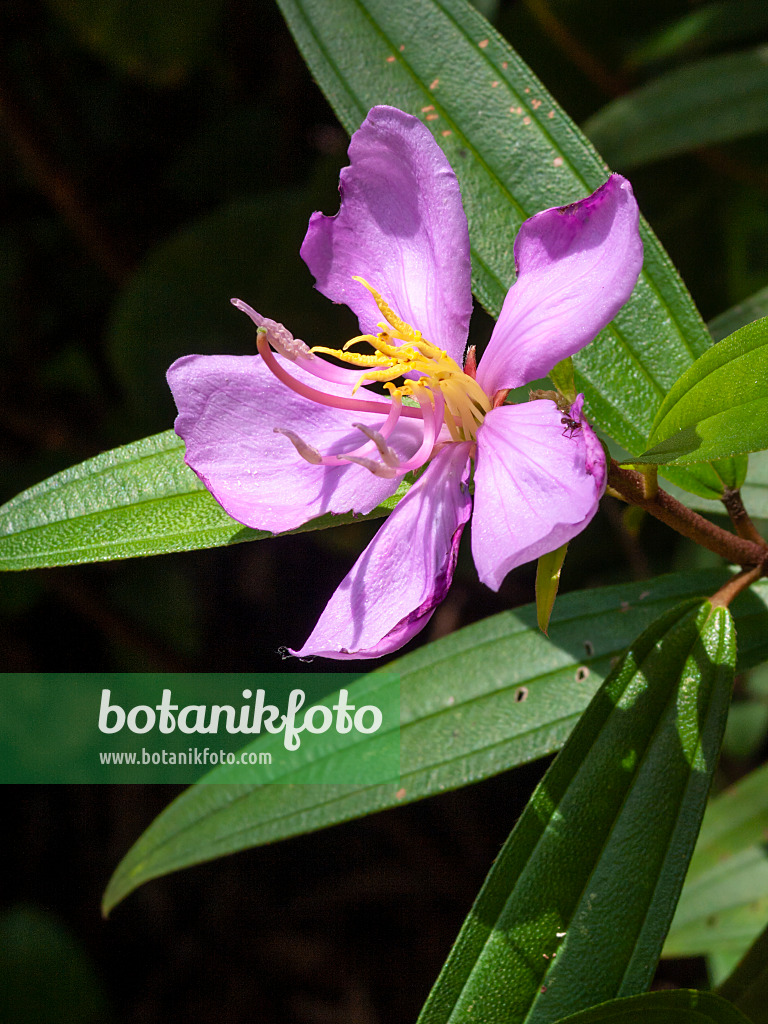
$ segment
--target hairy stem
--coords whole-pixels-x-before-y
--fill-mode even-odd
[[[721,499],[737,533],[742,538],[753,541],[768,550],[768,542],[759,534],[743,504],[739,490],[725,489]]]
[[[734,599],[761,576],[766,566],[757,565],[749,569],[745,569],[733,577],[716,592],[710,600],[713,608],[720,607],[727,608]]]
[[[711,522],[687,507],[660,488],[653,497],[646,497],[645,481],[641,473],[621,467],[612,459],[608,471],[608,484],[612,491],[630,504],[637,505],[678,532],[736,565],[760,567],[760,574],[768,569],[768,548],[752,539],[734,535]]]

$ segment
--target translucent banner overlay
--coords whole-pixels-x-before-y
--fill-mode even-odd
[[[397,781],[400,769],[400,683],[397,675],[383,671],[360,677],[350,674],[147,674],[54,673],[0,675],[0,783],[84,783],[335,784],[368,785]]]

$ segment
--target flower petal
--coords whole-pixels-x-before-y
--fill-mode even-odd
[[[498,590],[506,574],[512,569],[561,546],[581,531],[593,517],[605,486],[605,459],[602,446],[580,414],[583,396],[579,396],[566,418],[549,399],[498,407],[487,414],[478,432],[475,477],[475,507],[472,529],[472,552],[480,579],[494,590]]]
[[[380,657],[401,647],[425,626],[450,586],[456,561],[460,536],[472,509],[467,483],[469,471],[469,443],[447,445],[433,460],[424,473],[400,502],[335,592],[308,640],[300,650],[290,652],[300,656],[314,655],[337,659]]]
[[[546,210],[523,222],[514,247],[518,278],[508,293],[493,334],[478,367],[477,380],[490,396],[503,389],[514,388],[547,375],[557,362],[579,351],[605,327],[629,299],[642,266],[643,250],[638,228],[639,212],[629,182],[615,173],[594,194],[572,205]]]
[[[386,418],[391,402],[367,391],[365,400],[381,402],[382,415],[349,411],[313,402],[289,389],[271,373],[260,356],[191,356],[178,359],[168,371],[168,380],[179,411],[174,428],[186,443],[186,461],[229,514],[247,526],[277,532],[293,529],[322,513],[368,512],[397,489],[400,480],[375,477],[368,469],[352,464],[342,467],[311,465],[300,456],[288,437],[275,432],[275,427],[291,431],[325,455],[352,452],[368,440],[353,424],[359,422],[378,430]],[[401,420],[387,441],[401,459],[407,459],[418,449],[423,429],[419,419]],[[283,358],[275,356],[297,379],[331,395],[349,395],[349,386],[319,380]]]
[[[403,319],[458,362],[462,359],[472,307],[469,235],[457,179],[446,158],[426,126],[416,118],[392,107],[374,107],[352,139],[349,148],[350,165],[340,172],[341,209],[334,217],[314,212],[300,253],[316,279],[318,289],[333,301],[345,303],[357,314],[363,333],[376,335],[382,316],[369,292],[352,277],[362,275]]]

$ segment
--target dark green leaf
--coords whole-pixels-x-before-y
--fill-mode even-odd
[[[718,994],[734,1004],[755,1024],[768,1024],[768,927],[766,927],[752,945],[744,958],[732,973],[718,988]]]
[[[768,28],[768,9],[762,0],[723,0],[705,4],[660,30],[631,52],[629,61],[637,65],[656,62],[684,54],[699,52],[711,47],[743,38],[753,37],[763,29]]]
[[[710,501],[718,501],[718,511],[722,511],[721,498],[725,487],[735,490],[743,484],[748,471],[749,460],[747,455],[739,455],[731,458],[717,460],[710,463],[699,463],[684,467],[664,465],[659,467],[659,473],[688,492]],[[682,496],[685,504],[692,504],[686,496]],[[692,507],[698,507],[693,502]]]
[[[440,1024],[472,1016],[486,1024],[543,1024],[612,998],[637,994],[650,984],[700,824],[726,718],[735,661],[735,637],[729,612],[706,603],[679,606],[658,619],[636,640],[603,684],[534,794],[490,872],[419,1019],[419,1024]]]
[[[14,570],[122,558],[238,543],[273,536],[268,532],[249,529],[228,516],[183,461],[183,443],[172,430],[102,454],[56,475],[15,497],[0,508],[0,570]],[[361,520],[351,515],[323,516],[304,525],[297,532]],[[372,512],[369,519],[386,515],[406,490],[402,487],[399,493]]]
[[[659,409],[650,434],[648,449],[636,458],[637,462],[683,465],[768,449],[768,317],[742,328],[702,355],[678,380]]]
[[[96,969],[74,934],[56,916],[34,906],[21,904],[4,910],[0,915],[0,1020],[17,1024],[94,1024],[107,1024],[115,1018],[109,1006]]]
[[[489,311],[496,316],[514,276],[512,240],[523,219],[545,207],[575,201],[595,189],[607,177],[604,164],[520,58],[465,0],[365,0],[279,0],[280,6],[307,63],[348,132],[357,129],[371,106],[390,103],[425,119],[459,176],[472,241],[474,291]],[[639,452],[664,394],[677,378],[711,342],[685,289],[653,233],[644,225],[645,268],[632,298],[610,327],[574,359],[577,387],[586,394],[590,418],[628,450]]]
[[[641,628],[682,599],[714,593],[728,576],[723,570],[660,577],[650,583],[629,584],[564,595],[557,602],[550,623],[548,640],[538,631],[535,605],[484,620],[393,662],[384,671],[395,671],[401,678],[401,784],[353,790],[341,787],[258,787],[200,786],[191,788],[171,804],[139,840],[116,871],[104,900],[107,910],[147,880],[214,857],[322,827],[468,784],[558,749],[610,668],[611,662]],[[733,604],[740,640],[739,668],[746,668],[768,657],[768,581],[762,581]]]
[[[753,453],[748,458],[748,470],[741,487],[742,500],[750,515],[754,518],[768,519],[768,452]],[[676,495],[692,508],[711,513],[724,515],[724,507],[715,494],[703,489],[700,498],[681,492]],[[662,472],[674,482],[675,467],[659,467]],[[738,464],[739,460],[747,458],[743,456],[737,456],[733,461]],[[690,467],[696,471],[706,464]],[[675,494],[675,487],[670,490]]]
[[[612,166],[625,170],[656,160],[749,135],[768,128],[768,52],[763,46],[752,50],[713,57],[671,71],[635,90],[612,101],[586,122],[583,129]]]
[[[645,993],[635,996],[610,1001],[564,1018],[557,1024],[750,1024],[746,1017],[727,1000],[707,992],[696,990],[676,990]]]

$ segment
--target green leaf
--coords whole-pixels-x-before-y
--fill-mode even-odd
[[[745,776],[711,800],[706,812],[696,850],[692,858],[687,881],[691,882],[703,876],[736,854],[764,840],[768,821],[768,765],[764,765]]]
[[[765,925],[768,915],[768,856],[765,849],[765,837],[768,826],[768,765],[763,765],[712,800],[705,815],[698,841],[664,951],[665,956],[707,955],[722,950],[743,953]]]
[[[613,167],[627,169],[706,146],[715,145],[768,129],[768,48],[759,47],[752,50],[707,58],[671,71],[610,102],[584,124],[584,131]]]
[[[464,0],[316,0],[279,0],[279,5],[307,63],[347,131],[356,130],[371,107],[385,102],[424,118],[458,174],[470,227],[474,291],[485,307],[496,316],[514,277],[513,240],[522,220],[545,207],[577,201],[604,182],[607,171],[603,162],[507,42]],[[630,451],[640,451],[664,395],[678,377],[711,343],[691,299],[654,234],[643,224],[645,267],[632,298],[610,326],[574,359],[577,389],[585,392],[590,419]]]
[[[744,958],[730,975],[718,988],[718,994],[733,1003],[755,1024],[768,1024],[768,927],[766,927],[753,944]]]
[[[753,518],[768,519],[768,451],[751,454],[748,458],[748,469],[740,490],[745,507]],[[723,504],[715,494],[702,489],[702,495],[696,498],[678,491],[677,496],[692,508],[715,514],[724,515]],[[660,472],[674,481],[675,467],[660,467]],[[747,457],[736,457],[733,461],[737,463]],[[674,495],[676,491],[674,486],[669,488]],[[699,469],[706,464],[689,468]]]
[[[636,996],[613,1000],[577,1013],[562,1019],[558,1024],[749,1024],[748,1019],[726,999],[707,992],[696,990],[675,990],[644,993]]]
[[[682,600],[715,592],[728,577],[727,571],[710,571],[662,576],[653,581],[595,589],[561,596],[552,615],[548,640],[538,630],[534,605],[486,619],[390,663],[384,671],[398,673],[401,681],[401,777],[399,785],[352,790],[341,787],[231,787],[224,785],[191,787],[166,809],[135,844],[116,871],[104,899],[107,910],[149,879],[231,852],[327,826],[474,782],[551,752],[560,747],[617,656],[642,627]],[[768,580],[763,580],[734,601],[733,610],[740,637],[739,669],[745,669],[768,658]]]
[[[706,603],[679,606],[658,619],[636,640],[603,684],[534,794],[490,872],[419,1018],[419,1024],[438,1024],[472,1017],[487,1024],[549,1022],[611,998],[637,994],[650,984],[700,824],[726,718],[735,661],[735,637],[729,612]]]
[[[49,7],[70,25],[81,42],[120,72],[144,79],[155,85],[170,86],[180,84],[191,70],[201,64],[210,52],[223,5],[222,0],[166,0],[162,5],[146,0],[131,0],[130,4],[121,0],[48,0]]]
[[[232,544],[274,536],[268,532],[249,529],[227,515],[183,461],[184,444],[171,430],[102,454],[60,473],[18,495],[0,508],[0,570],[15,570],[114,559]],[[407,485],[366,517],[326,515],[302,525],[296,533],[386,515],[407,489]]]
[[[15,1024],[74,1024],[105,1024],[116,1019],[109,1005],[96,968],[76,937],[64,923],[52,914],[33,905],[18,904],[0,912],[0,1019]]]
[[[687,492],[708,500],[720,502],[724,487],[737,490],[745,480],[749,463],[748,456],[741,455],[726,459],[719,459],[710,463],[699,463],[684,467],[665,465],[659,467],[659,473],[672,483],[677,484]],[[683,496],[684,503],[691,504],[687,497]],[[723,511],[720,504],[717,511]]]
[[[693,11],[669,25],[664,27],[631,52],[629,59],[630,64],[639,65],[656,62],[684,54],[688,54],[744,38],[754,37],[762,29],[768,28],[768,9],[762,0],[724,0],[724,2],[711,2]]]
[[[678,380],[659,409],[649,439],[649,448],[633,461],[680,465],[717,459],[768,448],[768,317],[742,328],[705,353]]]
[[[749,461],[749,470],[741,490],[743,503],[752,516],[761,518],[768,519],[768,452],[761,452],[750,456]]]
[[[764,927],[768,918],[768,861],[764,850],[758,846],[750,846],[732,855],[728,861],[691,882],[683,892],[663,954],[668,957],[711,955],[724,952],[741,956]]]

